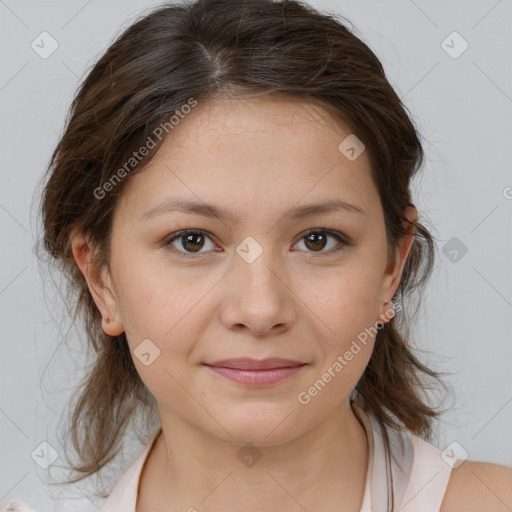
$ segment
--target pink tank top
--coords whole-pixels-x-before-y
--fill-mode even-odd
[[[394,511],[407,512],[439,512],[451,473],[452,466],[443,460],[439,449],[407,431],[398,432],[392,429],[388,430],[393,457],[387,460],[386,453],[380,426],[373,416],[365,413],[355,402],[353,405],[364,425],[369,445],[369,457],[365,488],[361,512],[391,512],[391,489],[393,489],[395,501]],[[116,483],[111,493],[100,509],[104,512],[135,512],[139,481],[143,466],[152,447],[161,429],[161,424],[156,430],[145,448],[138,457]],[[389,477],[392,472],[393,485]]]
[[[393,490],[395,501],[394,512],[439,512],[451,473],[452,466],[445,462],[441,456],[442,451],[407,431],[399,432],[388,428],[392,456],[387,458],[380,427],[372,414],[368,415],[354,402],[353,407],[364,426],[368,441],[369,457],[365,488],[361,512],[391,512],[391,490]],[[102,512],[135,512],[139,484],[142,470],[151,449],[161,430],[160,424],[144,449],[117,481],[110,494],[101,507]],[[0,505],[0,512],[4,510],[11,512],[28,512],[33,510],[20,500],[12,500],[5,508]],[[94,505],[95,512],[99,509]]]

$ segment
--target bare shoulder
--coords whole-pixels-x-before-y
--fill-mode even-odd
[[[466,512],[470,510],[474,512],[510,512],[512,508],[512,468],[502,465],[476,461],[465,461],[457,468],[452,469],[450,478],[441,507],[439,512]]]

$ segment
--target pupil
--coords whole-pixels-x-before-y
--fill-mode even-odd
[[[186,239],[185,244],[184,242],[183,246],[186,250],[188,248],[184,245],[191,243],[193,246],[194,244],[194,238],[198,237],[202,237],[202,235],[200,234],[190,234],[185,237]],[[200,249],[202,247],[197,248],[196,246],[196,249]],[[197,245],[197,242],[196,243]]]
[[[323,244],[321,244],[321,247],[316,246],[317,249],[323,249],[325,246],[325,237],[323,234],[319,233],[312,233],[306,237],[307,239],[307,240],[306,244],[311,241],[312,238],[319,237],[323,238]],[[313,248],[315,248],[314,246]]]

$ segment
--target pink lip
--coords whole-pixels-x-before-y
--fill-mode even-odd
[[[251,386],[264,386],[273,384],[285,379],[300,370],[303,366],[297,367],[277,368],[266,370],[242,370],[223,367],[219,367],[209,366],[213,371],[233,381]]]
[[[295,361],[275,358],[262,360],[243,358],[218,361],[207,365],[216,373],[229,379],[239,383],[251,386],[264,386],[273,384],[285,379],[300,370],[306,364]]]
[[[231,359],[221,360],[211,363],[204,363],[209,366],[229,368],[243,370],[264,370],[278,368],[283,368],[298,367],[305,364],[297,361],[279,358],[269,358],[260,360],[251,358],[238,358],[236,359]]]

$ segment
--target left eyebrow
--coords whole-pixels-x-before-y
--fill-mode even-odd
[[[157,215],[175,212],[181,212],[221,220],[226,219],[232,222],[236,220],[236,216],[231,212],[221,207],[211,204],[180,199],[171,199],[161,203],[145,212],[139,220],[144,221]],[[363,216],[367,216],[362,208],[349,202],[336,199],[309,204],[292,209],[285,213],[284,218],[295,220],[311,216],[326,214],[334,212],[338,212],[354,213]]]

